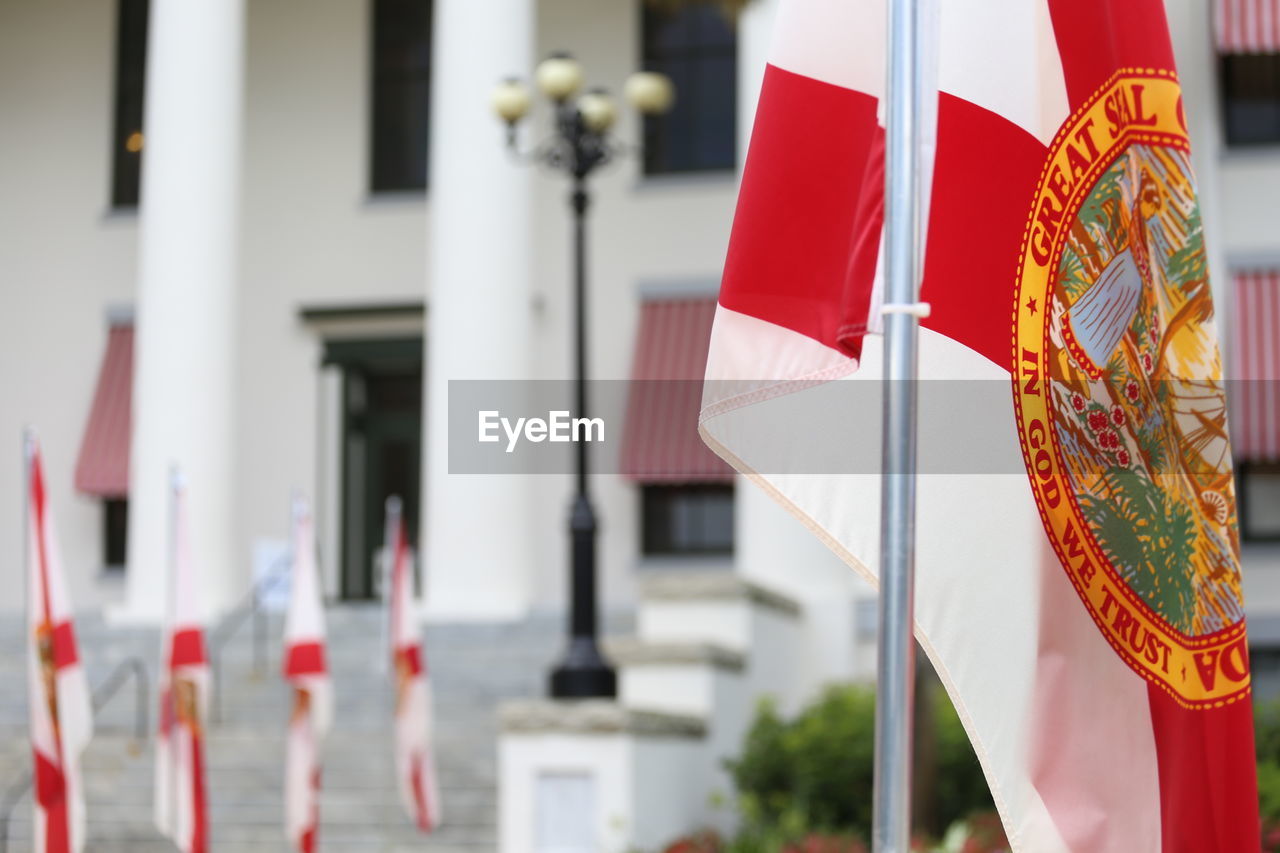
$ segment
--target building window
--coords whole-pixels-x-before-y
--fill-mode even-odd
[[[107,571],[116,572],[123,571],[125,565],[128,519],[128,500],[123,498],[108,498],[103,501],[103,563]]]
[[[1280,462],[1267,463],[1243,462],[1239,464],[1239,501],[1241,537],[1246,541],[1280,541]]]
[[[1280,699],[1280,648],[1272,645],[1263,645],[1249,648],[1250,687],[1255,707],[1271,705]]]
[[[385,500],[394,494],[402,500],[408,542],[417,544],[422,461],[423,345],[421,337],[393,338],[342,338],[325,341],[323,363],[342,370],[342,416],[341,487],[342,538],[339,591],[344,600],[372,600],[383,594],[379,554],[384,545]],[[414,561],[415,588],[421,589],[421,561]]]
[[[734,547],[734,493],[732,484],[689,484],[685,485],[644,485],[642,496],[642,551],[647,556],[690,555],[731,555]]]
[[[1221,58],[1221,74],[1226,141],[1229,145],[1238,146],[1280,143],[1280,53],[1260,54],[1227,54]]]
[[[427,184],[427,151],[429,131],[429,107],[432,0],[374,0],[373,9],[371,143],[371,192],[424,190]]]
[[[118,11],[111,198],[113,208],[134,208],[139,203],[142,160],[146,54],[149,10],[149,0],[119,0]]]
[[[645,69],[666,73],[675,84],[676,100],[669,114],[644,119],[644,171],[648,175],[733,170],[736,166],[737,36],[734,22],[718,3],[700,2],[669,8],[645,2],[642,13],[642,60]]]

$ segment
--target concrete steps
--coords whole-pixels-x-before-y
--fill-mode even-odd
[[[533,619],[514,625],[431,625],[424,633],[435,698],[437,747],[444,825],[430,836],[420,836],[401,810],[392,772],[391,695],[383,660],[382,610],[365,606],[335,606],[328,609],[329,659],[336,695],[334,727],[325,745],[320,841],[322,851],[380,851],[423,850],[458,853],[497,849],[497,704],[503,700],[542,696],[547,669],[559,649],[561,620]],[[212,849],[256,852],[285,850],[282,826],[283,735],[288,694],[278,675],[281,620],[273,615],[266,626],[269,653],[262,671],[256,672],[251,627],[246,623],[218,654],[221,672],[220,716],[211,721],[208,745]],[[149,740],[133,751],[134,685],[126,684],[97,715],[95,739],[84,757],[83,768],[90,821],[88,849],[95,851],[172,851],[172,845],[158,835],[151,823],[153,755]],[[0,787],[30,766],[26,734],[25,662],[21,622],[11,617],[0,620],[0,702]],[[145,665],[150,687],[146,703],[148,737],[154,725],[154,688],[160,637],[154,629],[115,629],[89,616],[77,621],[80,649],[91,686],[98,686],[120,660],[136,655]],[[12,814],[9,853],[30,850],[31,806],[27,795]]]

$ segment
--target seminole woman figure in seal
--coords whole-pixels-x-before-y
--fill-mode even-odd
[[[1133,143],[1104,171],[1081,206],[1064,245],[1054,287],[1049,333],[1055,429],[1079,506],[1101,549],[1132,591],[1173,628],[1189,638],[1212,633],[1242,618],[1237,535],[1231,522],[1234,500],[1225,425],[1225,399],[1212,329],[1212,308],[1199,214],[1185,151]]]
[[[1111,257],[1094,282],[1068,310],[1063,332],[1068,344],[1080,367],[1092,376],[1099,376],[1131,325],[1144,291],[1154,286],[1146,223],[1161,207],[1160,191],[1149,171],[1137,166],[1137,158],[1128,158],[1128,180],[1121,186],[1122,198],[1129,202],[1115,208],[1115,215],[1128,220],[1117,229],[1127,240]]]

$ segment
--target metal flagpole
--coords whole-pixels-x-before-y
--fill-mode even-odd
[[[918,303],[922,73],[920,0],[889,0],[886,136],[885,285],[884,324],[885,373],[879,622],[872,853],[909,853],[914,678],[914,645],[913,641],[916,425],[917,324],[928,308]]]
[[[24,631],[29,632],[33,614],[31,610],[32,582],[30,571],[32,557],[31,548],[31,530],[34,510],[31,500],[31,482],[36,438],[33,427],[24,426],[22,432],[23,484],[23,527],[22,540],[23,544],[24,612],[26,616]],[[26,642],[31,642],[29,635]]]
[[[177,594],[179,505],[180,494],[185,484],[178,463],[170,463],[168,490],[167,548],[166,560],[168,577],[166,595],[168,612],[165,619],[170,632],[175,626],[173,622],[176,611]],[[166,658],[161,663],[162,667],[168,665],[167,656],[170,650],[166,647],[164,651]]]
[[[394,674],[390,668],[392,664],[391,654],[397,639],[394,635],[395,627],[392,623],[392,602],[394,577],[395,543],[398,536],[403,506],[401,499],[397,494],[387,497],[384,506],[384,542],[379,569],[381,573],[381,594],[383,601],[382,640],[380,659],[381,672]]]

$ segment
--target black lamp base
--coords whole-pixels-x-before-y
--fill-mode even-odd
[[[551,673],[549,683],[551,697],[559,699],[613,698],[617,695],[617,673],[600,653],[592,637],[573,637],[563,661]]]

